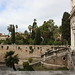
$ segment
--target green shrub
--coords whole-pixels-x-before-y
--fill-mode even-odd
[[[28,62],[23,62],[23,69],[18,69],[21,71],[34,71],[34,69],[30,66]]]
[[[32,50],[32,46],[29,46],[29,49]]]
[[[34,40],[30,39],[29,40],[29,44],[32,45],[34,44]]]
[[[54,41],[54,45],[62,45],[62,42],[60,41]]]
[[[23,62],[23,68],[25,68],[29,66],[29,63],[27,62]]]
[[[33,46],[29,46],[30,51],[29,52],[29,53],[33,53],[34,49],[31,47]]]
[[[54,41],[53,40],[49,40],[48,43],[48,45],[53,45]]]
[[[30,63],[34,60],[31,58],[28,59],[29,63]]]

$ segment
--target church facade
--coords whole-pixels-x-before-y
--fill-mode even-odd
[[[74,50],[75,50],[75,0],[71,0],[71,13],[70,18],[71,30],[71,49]]]

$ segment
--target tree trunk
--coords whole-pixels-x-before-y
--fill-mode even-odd
[[[15,65],[13,63],[13,70],[16,71]]]

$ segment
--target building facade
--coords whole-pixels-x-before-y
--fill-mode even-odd
[[[3,35],[1,32],[0,35],[0,40],[6,40],[6,39],[10,37],[7,35]]]
[[[71,49],[74,50],[75,50],[75,0],[71,0],[71,13],[70,18],[71,30]]]

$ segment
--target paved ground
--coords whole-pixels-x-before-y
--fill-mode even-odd
[[[26,71],[21,72],[23,71],[18,71],[20,72],[16,71],[18,72],[12,71],[0,71],[0,75],[75,75],[75,72],[67,71],[42,71],[44,72],[40,71],[33,71],[35,72],[31,71],[33,72],[28,71],[24,72]]]
[[[4,65],[0,65],[0,75],[75,75],[75,71],[12,71],[14,70],[7,67]]]
[[[0,64],[0,71],[13,71],[13,69],[11,68],[6,67],[6,65],[2,64]]]

